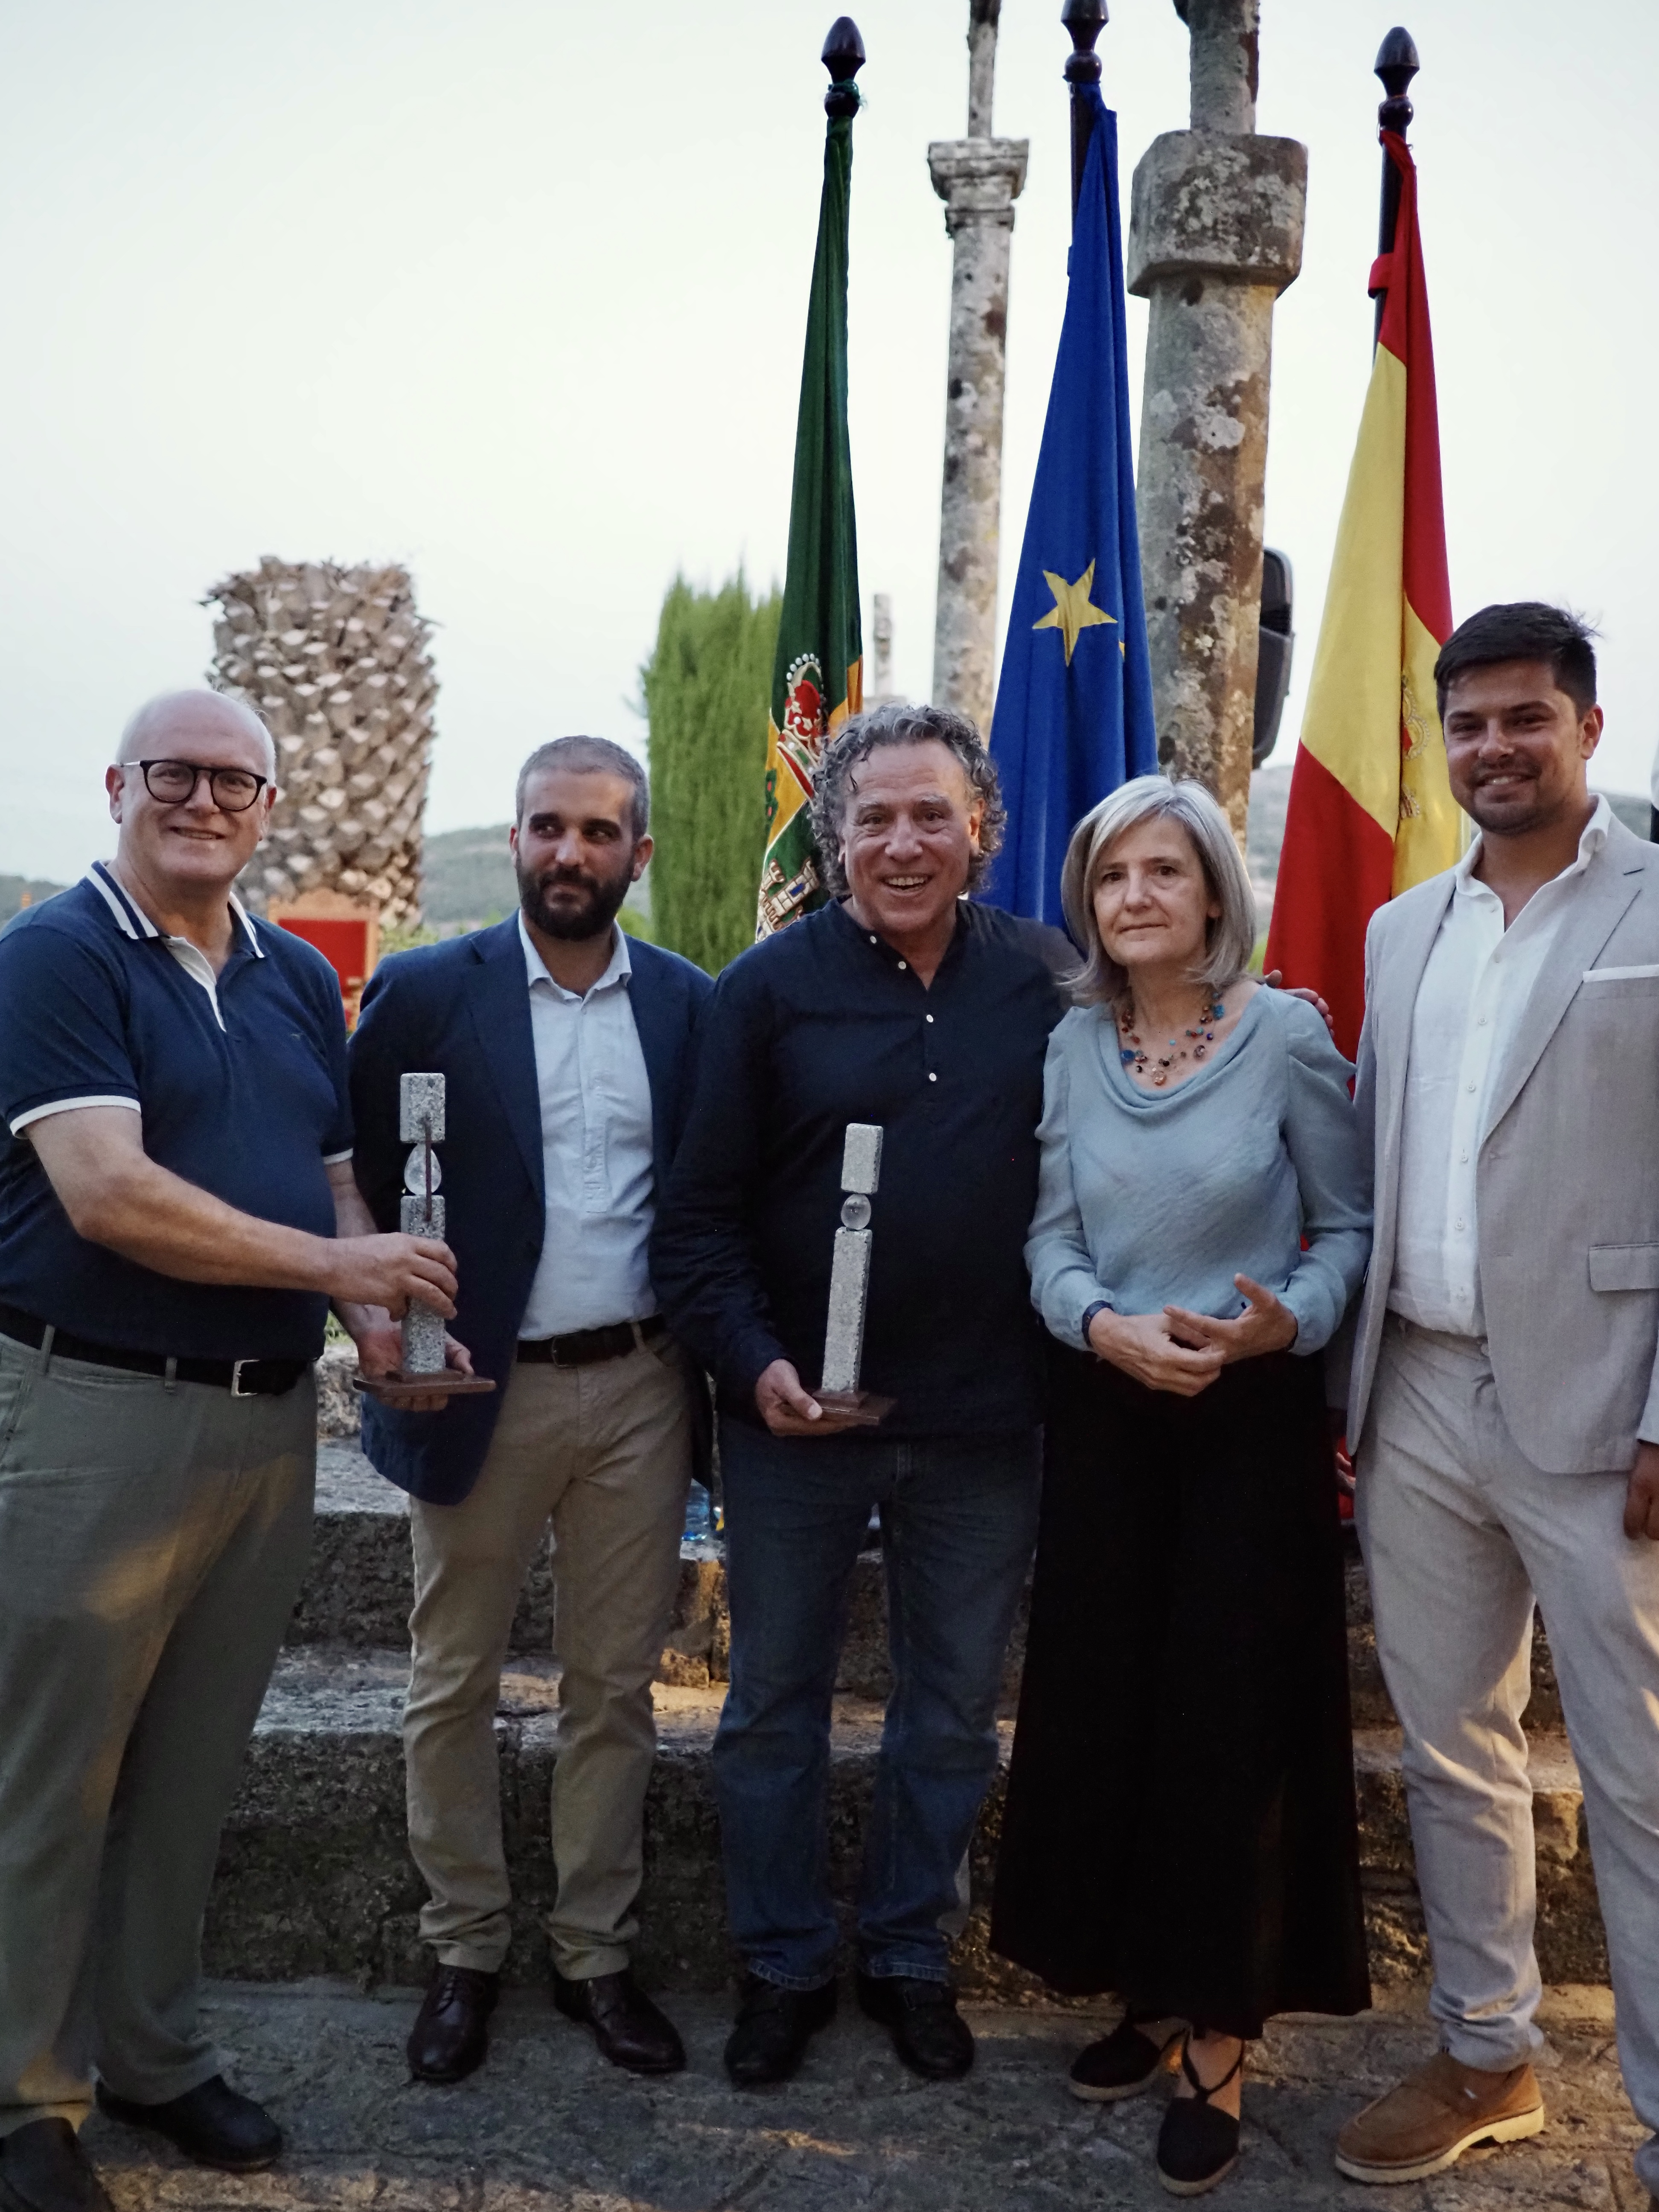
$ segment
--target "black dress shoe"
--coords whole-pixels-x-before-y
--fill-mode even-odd
[[[686,2057],[678,2030],[656,2005],[635,1984],[630,1972],[623,1971],[583,1979],[568,1979],[554,1970],[553,1991],[556,2008],[568,2018],[592,2026],[600,2053],[613,2064],[640,2075],[666,2075],[684,2069]]]
[[[70,2123],[59,2117],[25,2124],[0,2141],[0,2204],[9,2212],[112,2212],[112,2208]]]
[[[957,2012],[955,1993],[947,1984],[909,1977],[874,1978],[860,1972],[857,1981],[859,2002],[866,2014],[889,2027],[899,2057],[914,2071],[931,2080],[958,2080],[970,2069],[975,2051],[971,2033]]]
[[[221,2075],[215,2075],[179,2097],[158,2104],[142,2104],[118,2096],[100,2081],[96,2088],[97,2105],[109,2118],[160,2133],[193,2162],[228,2172],[253,2172],[270,2166],[281,2154],[284,2141],[278,2125],[258,2103],[231,2088]]]
[[[725,2049],[724,2062],[733,2085],[743,2087],[759,2087],[787,2080],[797,2071],[812,2034],[833,2018],[837,2003],[834,1982],[805,1992],[784,1988],[750,1975],[744,1980],[736,2025]]]
[[[500,1974],[439,1964],[435,1968],[405,2047],[411,2076],[432,2084],[453,2084],[466,2077],[483,2063],[488,2050],[488,2022],[499,1998]]]

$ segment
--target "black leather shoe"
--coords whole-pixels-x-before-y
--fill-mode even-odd
[[[453,2084],[466,2077],[483,2063],[488,2050],[488,2021],[499,1999],[499,1974],[439,1964],[435,1968],[405,2047],[411,2075],[414,2079],[434,2084]]]
[[[666,2075],[684,2069],[685,2052],[678,2031],[659,2008],[635,1985],[630,1972],[623,1971],[583,1979],[568,1979],[554,1969],[553,1992],[556,2009],[572,2020],[592,2026],[600,2053],[612,2064],[640,2075]]]
[[[52,2117],[27,2124],[0,2140],[0,2204],[8,2212],[113,2212],[111,2204],[69,2121]]]
[[[799,2069],[811,2035],[833,2018],[837,2004],[834,1982],[805,1991],[787,1989],[750,1975],[743,1981],[736,2025],[724,2051],[725,2065],[734,2085],[742,2087],[759,2087],[787,2080]]]
[[[176,2099],[148,2106],[118,2096],[100,2081],[95,2095],[100,2109],[116,2121],[161,2133],[193,2162],[228,2172],[252,2172],[271,2166],[281,2154],[284,2142],[278,2125],[258,2103],[234,2089],[217,2075]]]
[[[898,2056],[913,2071],[931,2080],[954,2080],[966,2075],[974,2062],[975,2046],[971,2033],[957,2012],[955,1993],[947,1984],[909,1977],[873,1978],[860,1971],[857,1979],[859,2002],[866,2015],[889,2027]]]

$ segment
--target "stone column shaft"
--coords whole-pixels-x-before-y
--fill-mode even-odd
[[[1015,200],[1024,182],[1029,142],[983,138],[932,143],[927,155],[934,189],[946,203],[946,228],[954,245],[933,698],[973,720],[982,734],[988,732],[994,685],[1000,478],[1010,251]]]
[[[1151,301],[1139,465],[1138,509],[1160,762],[1170,773],[1202,780],[1220,799],[1243,848],[1248,813],[1257,652],[1273,301],[1300,271],[1307,152],[1298,142],[1254,135],[1258,0],[1176,0],[1191,28],[1193,129],[1156,138],[1134,172],[1127,289]]]

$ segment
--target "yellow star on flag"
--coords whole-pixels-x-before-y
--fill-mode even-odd
[[[1060,574],[1044,570],[1044,578],[1056,602],[1053,609],[1032,624],[1034,629],[1053,627],[1061,631],[1064,639],[1066,664],[1069,666],[1079,636],[1085,629],[1101,624],[1115,624],[1115,617],[1090,603],[1096,564],[1092,560],[1076,583],[1068,584]]]

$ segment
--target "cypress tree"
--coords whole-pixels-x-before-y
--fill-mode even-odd
[[[781,602],[777,592],[752,601],[742,572],[716,592],[698,592],[678,577],[664,601],[653,654],[640,672],[648,722],[653,831],[656,848],[649,872],[654,939],[714,974],[754,940],[757,895],[764,843],[768,706]]]

